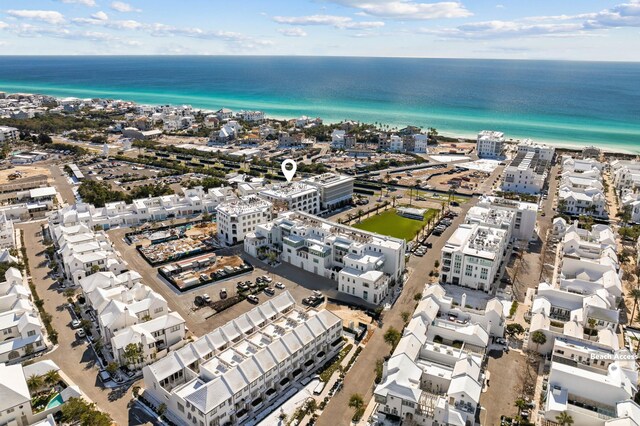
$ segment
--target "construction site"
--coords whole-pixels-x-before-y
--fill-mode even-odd
[[[212,251],[220,247],[216,238],[217,227],[215,222],[202,222],[197,224],[191,223],[131,234],[127,236],[131,244],[136,244],[138,251],[148,263],[154,266],[159,265]]]
[[[235,255],[231,256],[218,256],[214,253],[207,253],[199,256],[193,257],[172,263],[159,268],[159,273],[163,277],[179,290],[184,291],[219,280],[223,280],[252,271],[253,267],[239,256]]]

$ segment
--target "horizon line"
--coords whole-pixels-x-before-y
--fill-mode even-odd
[[[290,58],[323,58],[346,59],[393,59],[420,60],[455,60],[478,61],[510,61],[533,62],[574,62],[597,63],[616,63],[639,64],[640,59],[636,61],[630,60],[608,60],[586,59],[520,58],[511,58],[489,57],[485,58],[469,57],[431,57],[409,56],[380,56],[358,55],[307,55],[285,54],[203,54],[106,54],[0,54],[0,57],[8,58],[12,57],[19,58],[50,58],[54,57],[77,58],[118,58],[135,57],[140,58],[149,57],[168,57],[172,58],[187,57],[200,57],[205,58],[209,57],[262,58],[281,58],[285,57]]]

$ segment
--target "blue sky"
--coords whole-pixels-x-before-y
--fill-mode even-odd
[[[132,0],[127,2],[107,0],[0,0],[0,55],[29,54],[35,55],[58,54],[88,55],[93,54],[199,54],[308,55],[485,58],[592,60],[640,61],[640,0],[494,0],[471,0],[434,2],[427,0],[251,0],[228,1],[208,0]]]

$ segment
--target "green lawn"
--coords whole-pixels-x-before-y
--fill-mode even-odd
[[[395,209],[391,209],[374,216],[368,218],[357,224],[353,225],[356,228],[380,234],[404,239],[408,241],[412,240],[419,231],[427,222],[428,218],[437,215],[440,210],[434,209],[428,209],[425,215],[425,219],[420,221],[403,217],[397,214]]]

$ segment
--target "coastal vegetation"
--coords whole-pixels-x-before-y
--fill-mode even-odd
[[[160,196],[173,194],[173,190],[168,185],[162,184],[153,184],[137,186],[126,192],[112,189],[106,182],[90,181],[85,181],[78,187],[78,193],[83,201],[94,205],[97,207],[103,207],[107,203],[119,201],[123,201],[130,203],[135,199]]]
[[[109,117],[98,116],[98,118],[92,118],[92,116],[81,116],[74,114],[43,114],[28,118],[21,119],[17,118],[4,118],[0,119],[0,125],[15,127],[21,131],[21,138],[23,139],[31,134],[50,133],[60,133],[65,131],[85,129],[92,130],[104,129],[113,123],[113,118]]]

